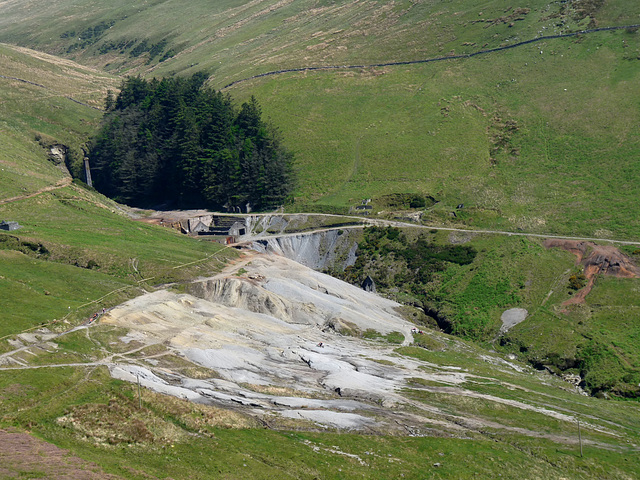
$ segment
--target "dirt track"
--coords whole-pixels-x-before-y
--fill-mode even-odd
[[[30,478],[64,480],[117,480],[121,478],[113,475],[107,474],[96,465],[74,456],[68,451],[24,433],[13,430],[0,430],[0,478],[6,479],[15,478]]]
[[[313,230],[295,233],[267,234],[261,234],[259,238],[305,235],[335,229],[355,229],[373,225],[380,226],[391,226],[401,228],[417,228],[425,230],[437,230],[451,232],[459,232],[474,235],[479,235],[483,234],[526,237],[530,237],[546,239],[555,239],[571,241],[609,243],[627,245],[640,245],[640,241],[635,241],[605,238],[566,236],[544,233],[518,232],[499,230],[470,229],[466,228],[445,227],[437,225],[419,224],[401,221],[346,215],[310,213],[262,213],[240,214],[213,212],[206,210],[155,211],[143,218],[136,214],[136,210],[132,208],[135,219],[149,223],[169,223],[205,215],[243,218],[252,217],[279,216],[283,217],[300,216],[309,216],[338,217],[346,220],[363,222],[359,225],[332,227],[321,227]],[[253,236],[249,235],[241,241],[252,241]]]
[[[0,205],[3,205],[9,203],[34,197],[43,193],[66,187],[72,184],[72,177],[64,177],[55,184],[40,189],[32,193],[13,197],[5,199],[0,199]]]

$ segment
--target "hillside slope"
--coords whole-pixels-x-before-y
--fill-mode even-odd
[[[17,222],[22,228],[10,232],[0,231],[0,295],[4,321],[0,328],[0,337],[56,321],[54,329],[85,320],[97,309],[112,305],[138,294],[153,282],[177,280],[205,271],[215,270],[219,260],[210,257],[220,252],[220,247],[185,238],[177,232],[131,221],[122,207],[79,182],[72,182],[68,167],[83,178],[82,163],[82,148],[99,123],[102,115],[101,107],[107,90],[120,84],[116,78],[59,58],[21,48],[0,44],[0,134],[3,144],[0,154],[0,220]]]
[[[176,0],[157,0],[135,5],[121,0],[103,6],[84,0],[77,2],[48,2],[37,0],[27,6],[14,2],[5,2],[0,8],[0,40],[23,45],[114,70],[160,75],[189,73],[189,69],[208,71],[215,79],[214,83],[219,87],[230,81],[273,70],[310,66],[355,64],[360,65],[383,62],[417,60],[443,54],[470,52],[478,48],[489,48],[546,34],[563,33],[591,27],[634,24],[639,22],[639,8],[622,1],[607,2],[576,0],[560,3],[537,0],[521,6],[505,6],[503,2],[489,1],[480,6],[467,0],[453,4],[445,1],[426,2],[369,0],[357,2],[338,0],[255,0],[251,1],[227,0],[213,4],[200,0],[185,4]]]
[[[211,478],[212,473],[231,478],[398,478],[422,478],[426,472],[445,478],[612,478],[633,478],[638,470],[638,412],[632,402],[612,402],[582,395],[570,384],[436,331],[411,335],[411,324],[397,315],[397,305],[283,258],[252,253],[212,278],[202,278],[186,286],[189,294],[161,289],[111,309],[101,320],[57,335],[43,330],[18,336],[11,349],[0,356],[0,403],[3,421],[23,426],[97,464],[106,472],[129,478]]]
[[[427,221],[537,232],[633,239],[638,233],[636,198],[640,174],[633,160],[639,153],[638,106],[627,99],[639,97],[640,37],[632,28],[542,41],[487,55],[425,64],[293,72],[241,82],[227,90],[241,101],[255,94],[266,113],[283,132],[285,142],[297,155],[301,181],[296,208],[347,208],[366,198],[406,192],[432,195],[439,202]],[[421,60],[512,45],[527,40],[597,27],[640,24],[640,6],[622,1],[603,2],[579,0],[558,3],[539,0],[514,8],[495,1],[478,6],[475,2],[288,1],[218,2],[191,1],[187,6],[172,0],[157,1],[136,5],[119,2],[99,7],[90,2],[33,2],[27,7],[11,2],[0,5],[0,39],[62,55],[115,72],[152,77],[206,71],[214,88],[271,71],[305,67],[360,65]],[[449,211],[461,202],[474,210],[452,221]],[[381,198],[377,211],[387,207]]]
[[[634,239],[639,234],[635,199],[640,181],[634,159],[639,152],[638,106],[627,99],[638,97],[640,36],[621,31],[591,34],[583,37],[550,40],[484,56],[429,64],[331,72],[292,73],[252,80],[229,89],[236,96],[250,90],[264,105],[265,113],[273,118],[299,159],[301,183],[299,202],[354,207],[364,198],[373,198],[375,211],[387,210],[382,196],[399,193],[429,194],[441,203],[430,211],[424,221],[529,232]],[[459,203],[468,208],[452,220],[451,213]]]
[[[0,118],[3,146],[0,152],[1,171],[0,186],[1,199],[32,193],[37,190],[60,182],[69,177],[65,163],[65,156],[76,163],[82,161],[82,145],[97,127],[102,115],[100,108],[107,90],[118,84],[114,77],[60,58],[21,48],[0,44],[0,94],[3,100],[0,104]],[[51,154],[51,146],[60,146],[57,157]]]
[[[123,207],[76,182],[47,158],[52,144],[68,146],[75,161],[99,120],[104,93],[120,84],[117,78],[61,59],[3,44],[0,48],[0,136],[0,219],[19,221],[23,229],[0,235],[0,424],[32,431],[125,478],[210,478],[212,474],[232,478],[312,477],[333,478],[425,476],[425,468],[452,478],[492,477],[513,478],[634,478],[637,474],[638,417],[635,403],[585,397],[557,377],[533,371],[463,341],[435,333],[419,338],[417,346],[395,349],[376,332],[367,333],[379,341],[335,337],[366,352],[366,358],[350,358],[358,367],[395,373],[395,363],[412,365],[418,372],[399,386],[410,401],[401,413],[428,412],[429,422],[396,423],[400,436],[347,435],[317,431],[318,425],[297,419],[270,424],[270,419],[236,407],[238,398],[286,398],[288,404],[319,404],[314,396],[239,380],[243,396],[215,405],[193,405],[110,377],[107,366],[114,364],[161,373],[170,382],[225,384],[219,372],[188,361],[165,344],[146,345],[120,328],[88,320],[95,313],[166,284],[214,274],[235,255],[228,250],[151,225],[131,221]],[[425,221],[637,238],[637,106],[627,100],[637,97],[637,35],[633,29],[551,41],[469,60],[412,66],[291,73],[239,83],[228,90],[240,99],[254,92],[297,153],[303,178],[297,206],[346,207],[370,195],[382,209],[386,193],[421,192],[441,201],[425,214]],[[156,1],[143,4],[37,1],[0,3],[0,39],[67,55],[91,65],[152,76],[208,68],[215,87],[276,67],[333,62],[380,62],[399,54],[427,56],[500,44],[518,32],[529,35],[562,20],[564,29],[636,22],[635,6],[613,1],[592,12],[577,12],[582,2],[538,3],[520,20],[489,22],[515,13],[492,1],[481,12],[469,2],[457,2],[458,15],[448,2],[263,2],[183,3]],[[564,314],[556,307],[567,298],[566,283],[579,269],[570,253],[543,249],[539,242],[479,236],[472,244],[482,250],[482,264],[451,270],[442,277],[441,292],[452,299],[489,298],[486,317],[494,328],[502,306],[476,286],[484,278],[513,279],[513,289],[525,286],[520,306],[530,308],[532,318],[510,331],[508,351],[540,355],[541,361],[571,359],[577,345],[588,347],[602,370],[630,375],[623,381],[638,384],[636,336],[637,280],[603,278],[584,303]],[[147,65],[148,53],[131,54],[147,32],[147,47],[160,43],[170,30],[185,43],[169,38],[161,55],[174,46],[176,55],[154,69],[160,55]],[[118,38],[136,38],[120,55],[107,47]],[[213,39],[206,27],[213,17],[229,27]],[[578,456],[576,420],[582,419],[585,456]],[[256,283],[240,268],[226,273],[239,282]],[[173,285],[172,298],[187,298],[182,285]],[[201,313],[181,305],[185,320]],[[441,243],[469,241],[440,234]],[[590,328],[598,331],[592,343],[583,345]],[[381,406],[373,402],[365,407],[375,417]],[[83,47],[69,49],[74,43],[98,38]]]

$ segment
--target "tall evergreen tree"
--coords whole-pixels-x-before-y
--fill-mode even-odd
[[[244,207],[248,202],[253,209],[273,208],[281,204],[292,191],[294,183],[292,155],[283,148],[277,132],[261,119],[261,108],[254,96],[236,110],[229,96],[205,87],[206,75],[197,74],[187,79],[173,78],[147,81],[137,76],[123,81],[121,92],[105,114],[102,127],[91,143],[90,150],[96,188],[106,194],[131,205],[146,206],[169,203],[177,207],[208,207],[217,208]]]

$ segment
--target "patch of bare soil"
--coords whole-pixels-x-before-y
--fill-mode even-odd
[[[31,478],[65,480],[101,480],[105,479],[116,480],[122,478],[105,473],[96,465],[74,456],[68,451],[36,438],[28,434],[10,430],[0,430],[0,478],[6,479],[17,478]]]
[[[620,278],[637,278],[640,274],[640,270],[629,257],[612,245],[598,245],[592,242],[575,240],[553,239],[547,239],[544,243],[545,248],[561,248],[576,255],[576,263],[584,266],[584,274],[587,279],[587,285],[579,290],[573,297],[562,304],[564,306],[583,303],[593,287],[595,280],[599,274],[614,276]]]

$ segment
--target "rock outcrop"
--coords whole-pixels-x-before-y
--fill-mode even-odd
[[[408,344],[411,340],[411,325],[394,312],[397,304],[281,257],[253,254],[233,271],[193,283],[186,295],[161,290],[134,299],[110,311],[101,321],[131,329],[130,337],[147,344],[163,344],[196,364],[216,371],[223,378],[205,380],[183,379],[179,385],[169,383],[153,374],[121,365],[111,368],[115,377],[131,380],[140,376],[143,386],[200,402],[234,402],[249,406],[273,409],[274,398],[249,392],[242,386],[247,384],[281,388],[292,388],[320,396],[333,395],[337,400],[319,402],[317,408],[333,408],[335,415],[323,420],[329,425],[343,422],[367,425],[372,421],[364,416],[344,417],[344,410],[354,410],[354,400],[372,402],[377,406],[394,404],[397,400],[395,390],[404,375],[398,375],[396,368],[379,364],[370,359],[393,353],[394,345],[368,345],[352,335],[371,329],[386,334],[395,331],[403,333]],[[290,403],[297,408],[300,402],[281,398],[277,400],[279,406]],[[357,408],[364,411],[370,407],[357,403]],[[293,410],[285,410],[282,415],[295,415]]]
[[[324,270],[330,268],[342,269],[355,263],[356,257],[357,244],[351,235],[349,230],[334,229],[315,233],[301,234],[293,234],[256,240],[251,244],[256,251],[268,253],[274,253],[295,261],[315,270]]]

